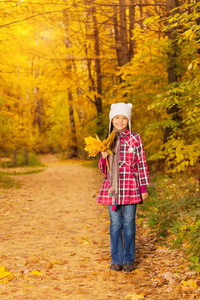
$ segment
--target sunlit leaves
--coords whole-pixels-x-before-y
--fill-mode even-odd
[[[184,281],[182,281],[183,285],[188,286],[195,288],[197,288],[197,283],[196,282],[192,280],[186,281],[182,280]]]
[[[5,266],[1,266],[0,264],[0,283],[7,283],[13,276],[11,272],[6,271]]]
[[[112,156],[112,150],[111,152],[110,148],[115,137],[115,132],[114,129],[110,135],[109,135],[107,139],[103,140],[103,142],[102,143],[96,134],[96,138],[90,137],[85,138],[85,141],[86,145],[85,150],[89,152],[89,157],[94,157],[100,152],[106,152],[110,155],[111,154]]]
[[[125,299],[130,300],[134,300],[143,299],[144,297],[142,294],[140,295],[133,293],[128,293],[125,297]]]

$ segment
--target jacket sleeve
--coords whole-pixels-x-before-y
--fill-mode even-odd
[[[150,184],[149,181],[148,169],[147,166],[145,153],[141,137],[139,136],[138,144],[137,149],[137,164],[138,168],[139,182],[140,186],[146,186]]]
[[[101,157],[100,157],[98,165],[98,167],[103,174],[106,174],[106,159],[104,159]]]

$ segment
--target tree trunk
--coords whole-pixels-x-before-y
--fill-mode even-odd
[[[24,151],[24,159],[25,165],[28,165],[29,164],[28,159],[28,151],[27,147]]]
[[[34,87],[34,116],[33,125],[35,128],[37,121],[37,119],[36,121],[37,117],[37,99],[38,91],[38,87]]]
[[[120,62],[119,66],[122,66],[129,62],[129,55],[128,46],[127,29],[126,11],[126,9],[125,0],[119,0],[120,18]]]
[[[170,28],[172,29],[168,29],[168,37],[170,41],[171,39],[172,44],[172,48],[170,52],[168,52],[168,82],[170,83],[175,82],[177,81],[176,66],[177,49],[176,40],[177,33],[176,32],[176,28]],[[177,10],[171,11],[171,10],[176,8],[176,6],[178,10],[179,3],[178,0],[168,0],[166,1],[167,7],[167,16],[172,16],[176,14],[177,12]]]
[[[27,97],[27,116],[26,114],[27,120],[27,125],[28,127],[29,117],[29,109],[30,97],[29,88],[27,88],[27,94],[26,99]]]
[[[141,29],[144,29],[143,20],[143,8],[141,4],[140,7],[140,25]],[[142,4],[142,0],[139,0],[139,3]]]
[[[94,5],[93,8],[93,12],[92,10],[93,16],[94,35],[95,45],[95,64],[96,74],[97,90],[98,96],[95,97],[95,103],[97,111],[97,117],[100,117],[102,114],[102,101],[101,97],[102,93],[101,69],[100,54],[100,53],[99,34],[97,21],[96,16],[96,9]]]
[[[199,24],[200,26],[200,18],[199,16],[196,20],[198,26]],[[198,46],[197,52],[199,56],[200,54],[200,48]],[[198,14],[200,17],[200,9],[198,5]],[[197,37],[198,45],[200,40],[199,38],[199,34]],[[196,0],[196,3],[199,3],[200,0]]]
[[[129,61],[131,61],[131,60],[134,56],[134,49],[135,43],[133,39],[131,38],[133,38],[133,34],[135,19],[135,8],[134,3],[135,5],[135,0],[130,0],[131,6],[130,4],[129,11],[129,20],[130,24],[129,29]]]
[[[113,19],[114,29],[115,41],[116,53],[118,65],[119,67],[123,66],[130,61],[130,59],[133,55],[133,44],[134,43],[130,42],[130,50],[129,52],[128,46],[127,25],[126,13],[126,9],[125,0],[119,0],[119,24],[118,21],[118,12],[117,8],[114,4],[113,7]],[[133,16],[133,8],[130,8],[131,12],[131,19]],[[119,78],[120,83],[124,80],[120,77]],[[132,35],[132,31],[130,35],[131,37]],[[133,23],[130,25],[133,26]]]
[[[168,76],[168,83],[174,83],[178,81],[177,68],[176,64],[176,60],[178,53],[178,46],[176,40],[176,28],[173,28],[168,30],[168,37],[171,42],[171,48],[169,52],[168,53],[168,70],[167,68]],[[179,125],[180,128],[181,124],[182,118],[180,114],[180,110],[179,105],[175,104],[169,108],[167,108],[167,113],[172,116],[172,120],[176,121]],[[166,1],[167,5],[167,16],[172,16],[176,14],[178,10],[171,11],[171,10],[176,8],[178,9],[179,4],[178,0],[168,0]],[[173,131],[174,130],[170,127],[166,127],[165,129],[164,138],[164,144],[168,139],[171,135]]]
[[[39,106],[39,113],[38,111],[39,115],[39,125],[38,123],[39,127],[39,132],[41,136],[42,132],[42,126],[43,112],[43,98],[41,95]]]
[[[68,99],[69,113],[69,117],[71,133],[71,143],[70,147],[72,151],[72,153],[70,156],[70,158],[76,157],[76,156],[78,149],[76,133],[76,131],[75,120],[74,115],[73,98],[72,91],[69,87],[68,90]],[[66,48],[70,48],[72,44],[68,37],[67,32],[67,24],[68,16],[66,12],[64,10],[63,15],[64,13],[65,34],[65,44]],[[69,63],[67,67],[67,68],[69,71],[69,76],[71,75],[72,65],[72,60],[70,61],[69,59]]]
[[[113,6],[113,22],[114,26],[115,38],[116,51],[118,66],[120,66],[120,52],[121,54],[120,46],[120,42],[119,29],[117,16],[118,12],[117,10],[117,6]]]
[[[96,131],[100,136],[103,132],[102,125],[102,96],[101,98],[102,92],[102,77],[101,70],[100,49],[100,42],[98,25],[96,17],[96,9],[95,5],[91,5],[93,1],[90,2],[86,0],[86,5],[90,5],[86,12],[87,13],[86,20],[87,18],[86,27],[86,31],[89,29],[91,32],[91,23],[92,25],[93,33],[92,38],[92,42],[94,42],[95,62],[95,73],[96,79],[95,81],[92,75],[92,66],[91,61],[93,60],[89,58],[87,59],[88,73],[90,85],[90,91],[94,91],[95,93],[94,100],[89,97],[90,101],[94,104],[97,112],[97,127]],[[85,50],[86,56],[88,51],[87,44],[85,44]],[[91,35],[87,35],[90,37],[91,39]]]
[[[17,152],[15,149],[13,152],[13,164],[16,168],[17,164]]]
[[[71,132],[71,145],[70,147],[73,152],[74,153],[70,156],[75,158],[78,150],[77,143],[76,130],[74,114],[73,102],[73,98],[72,93],[70,89],[68,89],[68,98],[69,112],[69,116]]]

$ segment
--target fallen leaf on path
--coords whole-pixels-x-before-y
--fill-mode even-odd
[[[166,292],[169,294],[173,292],[173,289],[170,287],[166,289]]]
[[[3,278],[7,276],[13,275],[11,273],[6,271],[5,268],[5,266],[0,266],[0,277]]]
[[[144,295],[142,294],[138,295],[134,293],[130,293],[126,295],[125,298],[125,299],[132,300],[136,300],[144,298]]]
[[[96,272],[92,272],[92,275],[98,275],[98,273]]]
[[[57,286],[52,289],[57,290],[59,290],[60,292],[61,288]]]
[[[75,256],[76,254],[77,253],[73,253],[69,254],[69,256]]]
[[[13,276],[12,273],[5,270],[5,266],[1,266],[0,264],[0,280],[1,280],[0,282],[2,283],[6,283],[8,282],[8,278],[9,279]]]
[[[89,241],[88,237],[82,237],[81,240],[80,244],[81,243],[82,243],[86,245],[90,245],[91,243]]]
[[[171,272],[166,272],[162,274],[162,276],[163,278],[171,283],[173,283],[174,282],[173,275]]]
[[[31,274],[33,275],[40,276],[41,274],[41,272],[40,272],[36,270],[37,271],[32,271]]]
[[[183,285],[188,286],[195,288],[197,288],[197,283],[196,282],[192,280],[186,281],[182,280],[184,281],[182,281]]]
[[[86,245],[90,245],[90,244],[87,240],[83,240],[82,243]]]

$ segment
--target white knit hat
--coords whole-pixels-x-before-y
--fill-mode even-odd
[[[131,103],[125,104],[127,103],[120,102],[119,103],[113,104],[111,105],[111,109],[109,115],[109,121],[110,119],[109,128],[109,133],[110,135],[111,125],[112,119],[117,115],[123,115],[129,119],[129,128],[131,132],[131,120],[132,110],[131,112],[132,105]]]

